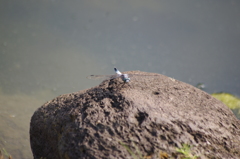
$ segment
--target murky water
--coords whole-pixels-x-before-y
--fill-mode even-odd
[[[47,101],[58,95],[88,88],[98,83],[85,78],[91,74],[112,74],[115,66],[121,71],[137,70],[160,73],[194,85],[202,83],[206,86],[204,90],[210,93],[217,92],[228,92],[240,97],[240,70],[239,53],[240,21],[239,16],[240,2],[236,0],[212,2],[208,1],[149,1],[139,0],[117,1],[110,0],[100,1],[93,0],[73,1],[59,1],[55,0],[47,1],[6,1],[1,1],[0,10],[0,88],[0,116],[1,120],[0,141],[0,149],[5,149],[15,158],[32,158],[29,140],[29,127],[30,119],[35,110]]]
[[[39,99],[35,98],[37,97],[21,94],[10,95],[8,94],[3,94],[3,92],[0,92],[0,104],[1,108],[0,113],[0,125],[1,129],[0,134],[0,143],[1,147],[0,148],[1,150],[5,149],[13,158],[32,158],[32,154],[30,149],[29,132],[29,125],[31,116],[35,110],[45,102],[46,101],[39,96]]]

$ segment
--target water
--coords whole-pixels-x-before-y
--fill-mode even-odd
[[[240,97],[240,61],[239,47],[240,21],[239,16],[240,2],[236,0],[215,2],[209,1],[143,1],[139,0],[119,1],[108,0],[104,1],[90,1],[86,0],[80,1],[38,1],[30,2],[25,0],[21,1],[14,0],[1,2],[0,35],[0,71],[1,105],[1,131],[0,148],[4,148],[15,158],[32,158],[29,141],[29,125],[31,116],[37,108],[55,96],[88,88],[101,82],[85,79],[89,74],[112,74],[112,68],[117,67],[120,71],[139,70],[149,72],[161,73],[181,81],[195,85],[202,82],[206,86],[204,90],[210,93],[217,92],[228,92]]]

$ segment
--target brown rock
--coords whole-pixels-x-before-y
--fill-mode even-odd
[[[179,158],[180,154],[176,152],[176,148],[184,144],[192,145],[191,154],[204,158],[240,158],[240,122],[233,114],[230,109],[210,95],[190,85],[162,75],[135,71],[130,73],[156,76],[149,76],[133,77],[129,83],[123,84],[122,79],[106,80],[98,86],[90,89],[74,93],[62,95],[48,102],[38,109],[32,117],[30,127],[30,134],[31,146],[34,158],[46,157],[47,159],[70,158],[74,159],[79,158],[83,159],[118,158],[124,159],[138,157],[160,158],[164,155],[166,157]]]

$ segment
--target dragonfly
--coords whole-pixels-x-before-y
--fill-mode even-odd
[[[114,70],[116,74],[114,75],[91,75],[86,78],[91,79],[111,79],[120,78],[122,79],[124,83],[126,83],[130,82],[130,76],[134,74],[123,74],[116,68],[114,68]]]

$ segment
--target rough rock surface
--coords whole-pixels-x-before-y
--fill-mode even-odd
[[[240,158],[240,122],[226,106],[208,94],[190,85],[162,75],[137,71],[127,72],[132,73],[148,75],[156,75],[154,76],[143,76],[140,78],[133,77],[129,83],[125,84],[119,79],[107,80],[102,82],[99,86],[86,90],[74,93],[62,95],[48,102],[38,109],[32,117],[30,127],[30,134],[31,146],[34,158],[39,158],[56,159],[60,158],[73,159],[79,158],[84,159],[117,158],[121,159],[146,157],[151,158],[180,158],[180,153],[176,152],[176,148],[186,144],[191,145],[191,154],[204,158]]]

